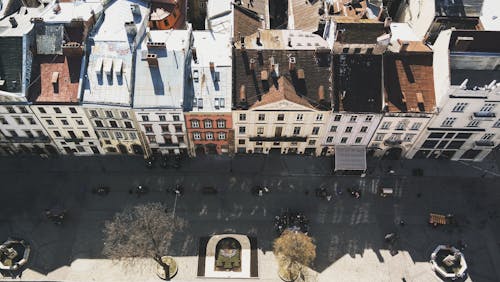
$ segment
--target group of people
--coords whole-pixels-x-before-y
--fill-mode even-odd
[[[307,234],[309,226],[309,220],[300,212],[285,212],[279,216],[275,216],[274,225],[276,232],[279,234],[283,233],[286,230],[299,231]]]
[[[252,191],[254,195],[261,197],[265,194],[266,194],[270,192],[270,189],[266,186],[257,186],[252,190],[254,191]]]

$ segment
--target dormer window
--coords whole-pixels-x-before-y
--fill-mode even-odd
[[[199,81],[199,71],[197,70],[193,70],[193,81],[196,83],[200,82]]]
[[[53,92],[57,94],[59,91],[59,86],[58,82],[59,78],[59,72],[54,72],[52,73],[51,82],[53,86]]]
[[[103,60],[102,58],[98,58],[94,67],[94,69],[97,75],[102,75]]]

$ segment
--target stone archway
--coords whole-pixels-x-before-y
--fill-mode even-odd
[[[248,278],[252,277],[252,270],[253,268],[257,269],[257,261],[253,262],[251,256],[252,256],[251,251],[252,248],[250,240],[248,236],[237,234],[224,234],[211,236],[206,245],[206,255],[204,259],[205,264],[204,271],[204,277],[217,278]]]
[[[216,144],[208,143],[210,144],[206,144],[205,146],[207,154],[218,154],[217,147],[217,145]]]
[[[133,144],[131,148],[134,153],[134,154],[139,155],[144,155],[144,152],[141,146],[137,144]]]
[[[45,145],[45,150],[51,155],[57,155],[58,153],[58,151],[51,145]]]
[[[117,146],[118,150],[121,154],[128,154],[128,151],[126,146],[122,144],[118,144]]]
[[[203,145],[196,145],[195,151],[195,155],[197,156],[201,156],[205,155],[205,149]]]
[[[385,152],[382,159],[391,160],[398,160],[400,159],[402,155],[403,149],[399,147],[394,147],[387,149],[386,152]]]

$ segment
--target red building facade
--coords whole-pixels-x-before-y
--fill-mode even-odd
[[[232,113],[201,113],[191,112],[189,113],[185,113],[185,119],[189,142],[190,156],[197,156],[207,154],[230,154],[234,153],[234,132],[232,128]]]

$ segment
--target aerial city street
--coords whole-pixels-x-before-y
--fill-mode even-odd
[[[180,281],[415,282],[450,281],[500,282],[500,0],[7,0],[0,0],[0,267],[0,281],[123,282]]]

